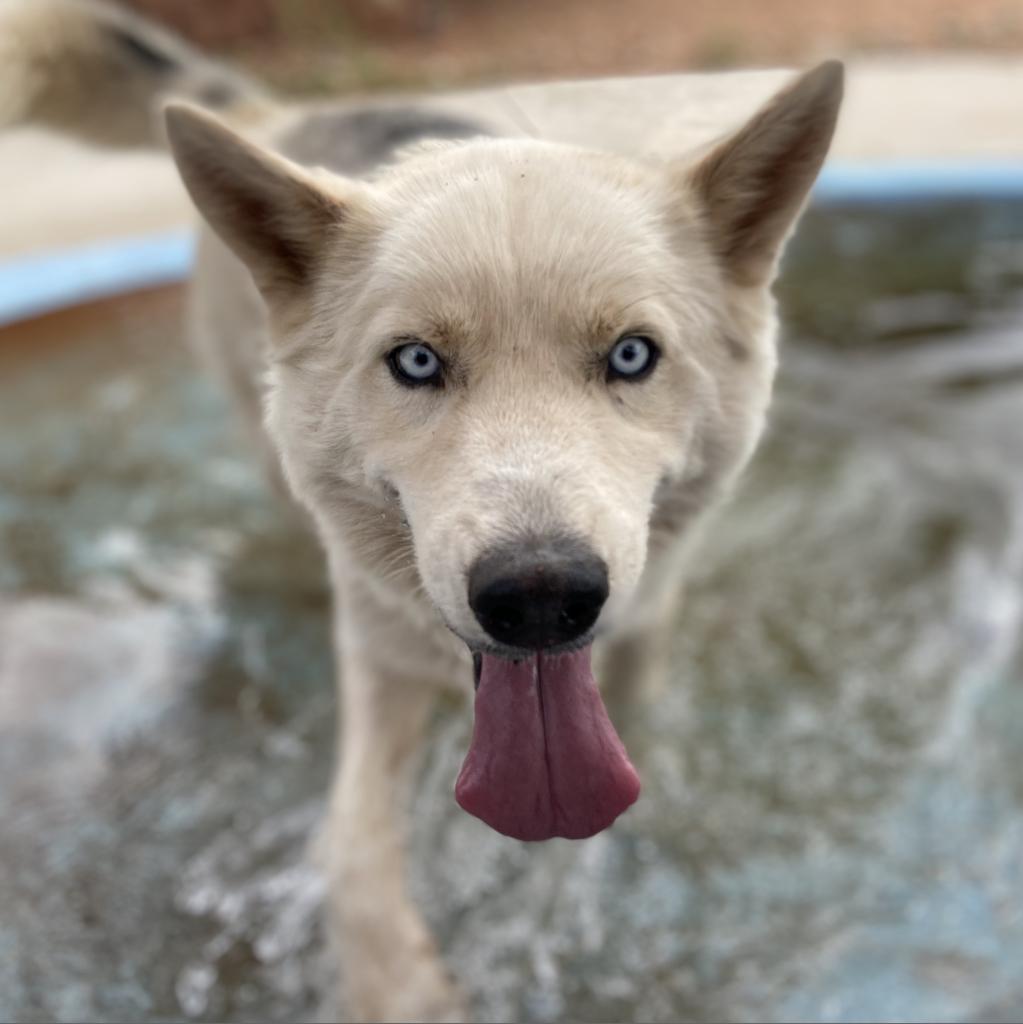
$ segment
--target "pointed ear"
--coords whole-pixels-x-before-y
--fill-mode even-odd
[[[736,133],[719,144],[686,173],[690,187],[694,189],[710,229],[710,239],[728,276],[738,284],[755,285],[769,282],[784,242],[796,220],[824,160],[832,138],[843,93],[843,64],[830,60],[805,73],[766,104]]]
[[[296,297],[311,281],[328,240],[345,221],[348,212],[340,194],[333,194],[302,168],[241,138],[208,113],[190,105],[175,103],[165,109],[167,135],[179,172],[196,207],[221,240],[245,263],[268,302],[281,302]]]

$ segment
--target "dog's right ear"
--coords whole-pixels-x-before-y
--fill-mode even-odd
[[[179,172],[196,207],[223,242],[246,264],[262,294],[272,306],[292,300],[305,291],[315,275],[327,244],[345,221],[349,211],[341,190],[345,183],[339,178],[336,191],[320,182],[302,168],[241,138],[208,113],[186,104],[171,103],[165,109],[167,135]]]
[[[838,61],[828,61],[800,76],[761,108],[741,129],[715,147],[694,166],[685,170],[687,181],[695,191],[709,229],[709,236],[726,274],[739,284],[762,285],[770,279],[784,242],[794,224],[823,163],[834,132],[843,92],[843,67]]]

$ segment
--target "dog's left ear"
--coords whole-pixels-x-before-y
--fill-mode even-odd
[[[770,100],[740,130],[715,147],[694,166],[686,168],[687,184],[695,193],[709,227],[711,242],[727,276],[738,285],[761,285],[770,279],[785,239],[792,228],[823,163],[833,135],[842,98],[844,71],[842,63],[829,60],[804,74]]]
[[[182,179],[197,208],[222,241],[247,265],[258,287],[273,308],[299,296],[313,280],[327,246],[351,214],[351,204],[339,192],[345,182],[338,178],[338,190],[332,191],[304,169],[245,140],[208,113],[186,104],[172,103],[165,110],[168,139]]]

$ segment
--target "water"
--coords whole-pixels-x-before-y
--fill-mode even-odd
[[[1023,1009],[1023,678],[1023,206],[965,205],[813,211],[789,259],[781,292],[787,323],[784,368],[769,438],[697,565],[680,620],[673,685],[627,736],[644,778],[643,799],[613,830],[590,841],[528,847],[501,838],[455,808],[450,788],[469,735],[467,707],[440,706],[419,772],[411,828],[413,888],[481,1020],[1017,1020]],[[332,979],[318,913],[323,883],[306,859],[334,756],[328,606],[318,550],[271,496],[213,389],[194,372],[176,340],[177,298],[161,294],[62,316],[0,335],[0,1020],[312,1020]]]

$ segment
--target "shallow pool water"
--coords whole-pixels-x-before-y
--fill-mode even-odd
[[[412,884],[481,1020],[1017,1020],[1023,1013],[1023,468],[1023,207],[1016,203],[813,210],[790,254],[780,292],[787,324],[781,380],[769,438],[698,561],[680,619],[672,687],[630,727],[628,741],[645,781],[641,802],[612,830],[588,842],[527,846],[501,838],[456,809],[451,786],[469,735],[468,707],[441,705],[417,777],[412,816]],[[323,883],[305,857],[331,771],[334,703],[321,557],[300,523],[269,492],[214,388],[195,372],[178,339],[179,297],[166,293],[119,301],[0,331],[0,1019],[24,1021],[296,1020],[320,1017],[332,974],[318,915]]]

